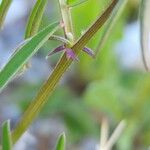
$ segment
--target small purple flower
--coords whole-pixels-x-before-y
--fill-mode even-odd
[[[48,54],[48,57],[58,52],[60,52],[64,50],[65,50],[65,45],[62,45],[56,48],[51,52]]]
[[[78,58],[72,49],[70,48],[65,47],[65,45],[62,45],[58,47],[51,52],[49,53],[47,57],[48,57],[54,54],[59,52],[64,51],[66,52],[66,56],[68,60],[69,59],[80,61],[79,60]],[[94,52],[89,48],[85,47],[84,47],[82,51],[83,51],[89,55],[94,58],[95,56]]]
[[[65,51],[66,51],[66,55],[67,59],[70,59],[79,61],[78,57],[76,55],[73,51],[72,49],[68,48],[66,48]]]

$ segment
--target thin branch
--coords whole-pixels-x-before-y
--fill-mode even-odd
[[[66,0],[59,0],[59,3],[61,12],[62,18],[64,25],[64,32],[67,39],[73,43],[74,39],[73,29],[72,22],[71,13],[68,5],[67,4]]]

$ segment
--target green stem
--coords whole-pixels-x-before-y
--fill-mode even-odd
[[[73,29],[72,22],[71,13],[69,7],[66,2],[66,0],[59,0],[60,10],[61,10],[62,18],[64,25],[64,30],[66,38],[73,43],[74,42],[74,38]]]
[[[13,144],[14,143],[18,142],[17,141],[30,125],[35,118],[41,110],[47,101],[49,96],[51,95],[59,81],[63,75],[69,67],[71,65],[72,61],[70,58],[69,61],[66,57],[66,54],[64,54],[54,69],[52,73],[49,78],[42,87],[41,89],[35,98],[26,111],[20,121],[17,125],[17,126],[12,133]],[[117,4],[118,0],[113,0],[111,4],[109,6],[105,11],[96,21],[87,31],[76,43],[72,48],[73,51],[78,55],[81,50],[89,41],[94,35],[102,26],[106,21],[107,20],[116,4]]]

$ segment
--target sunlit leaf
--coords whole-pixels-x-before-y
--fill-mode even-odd
[[[13,0],[2,0],[0,7],[0,28],[2,28],[3,24],[4,21],[9,8],[12,1]]]
[[[32,36],[37,33],[41,23],[43,14],[45,9],[46,3],[47,5],[47,0],[37,0],[37,1],[32,11],[28,21],[26,29],[25,38],[28,38]]]
[[[2,130],[2,150],[11,150],[12,148],[11,134],[10,129],[10,121],[7,121],[3,123]]]
[[[0,90],[2,90],[2,89],[12,78],[22,67],[39,49],[59,27],[59,23],[53,23],[45,28],[37,34],[34,36],[16,51],[8,62],[0,72]]]
[[[61,135],[60,136],[57,143],[56,148],[56,150],[65,150],[66,138],[64,133]]]
[[[150,16],[149,18],[150,10],[150,1],[148,0],[141,0],[141,4],[140,19],[140,28],[141,32],[140,30],[141,36],[140,35],[141,39],[141,46],[142,52],[143,62],[146,69],[148,70],[149,66],[148,67],[148,62],[150,54]]]

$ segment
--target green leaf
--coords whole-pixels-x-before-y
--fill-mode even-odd
[[[65,150],[66,138],[64,133],[61,135],[60,136],[57,143],[56,148],[56,150]]]
[[[96,52],[95,56],[96,55],[98,54],[98,53],[103,47],[110,35],[113,28],[117,22],[118,18],[122,15],[121,14],[123,11],[128,1],[129,0],[119,0],[119,1],[112,13],[110,17],[103,33],[102,36],[101,41],[100,39]]]
[[[37,1],[31,13],[27,24],[25,36],[25,39],[32,37],[34,35],[38,32],[42,19],[44,13],[45,7],[47,3],[47,0],[37,0]],[[17,76],[19,76],[23,74],[30,66],[30,62],[27,62],[27,63],[23,65],[23,66],[17,74]]]
[[[13,0],[2,0],[0,7],[0,28],[2,28],[3,24],[4,21],[9,8],[12,1]]]
[[[10,127],[10,121],[9,120],[5,122],[4,122],[2,126],[2,150],[11,150],[12,146],[11,136]]]
[[[8,62],[0,72],[0,92],[4,87],[13,77],[23,66],[42,46],[50,37],[59,27],[59,23],[58,22],[50,25],[45,28],[37,34],[34,36],[28,41],[19,48],[17,50],[12,56]]]
[[[140,31],[141,37],[140,35],[141,42],[142,56],[144,65],[147,71],[148,69],[149,71],[148,60],[149,62],[149,57],[148,57],[150,54],[149,55],[150,45],[150,19],[149,15],[150,13],[150,1],[148,0],[141,0],[141,4],[140,19]]]
[[[41,23],[44,12],[47,2],[47,0],[37,0],[37,1],[32,11],[28,21],[26,29],[25,38],[28,38],[32,36],[37,33]]]
[[[81,4],[88,1],[89,0],[66,0],[67,5],[70,5],[68,6],[73,7]]]

